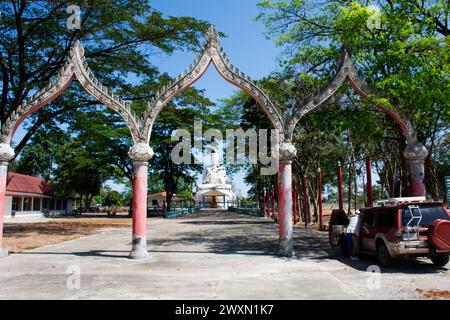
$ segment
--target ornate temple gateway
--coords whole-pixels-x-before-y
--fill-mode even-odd
[[[214,149],[211,153],[211,166],[204,169],[203,174],[202,184],[197,186],[197,191],[195,198],[196,203],[199,203],[202,208],[221,208],[225,209],[235,201],[236,201],[236,197],[233,191],[232,185],[227,183],[227,177],[225,169],[220,163],[218,153]]]
[[[159,114],[172,98],[194,84],[212,64],[224,79],[252,96],[265,112],[273,127],[279,131],[280,135],[278,186],[279,256],[293,256],[292,230],[293,225],[292,176],[292,162],[296,155],[296,147],[291,143],[296,125],[303,116],[316,109],[336,92],[344,82],[348,82],[356,92],[364,98],[374,93],[358,75],[347,50],[343,46],[337,65],[336,71],[327,85],[309,101],[302,105],[296,105],[282,113],[276,104],[257,84],[232,64],[225,53],[216,30],[212,25],[206,34],[206,39],[198,56],[192,64],[172,82],[155,95],[154,99],[148,101],[146,111],[141,115],[136,114],[129,104],[118,97],[98,81],[89,67],[81,43],[77,40],[68,54],[67,61],[54,80],[26,100],[11,113],[1,129],[0,154],[0,257],[7,254],[3,244],[3,224],[8,164],[14,157],[14,151],[10,144],[13,136],[20,124],[29,116],[60,96],[75,80],[94,98],[121,116],[129,128],[133,143],[128,153],[133,163],[133,209],[132,250],[129,257],[135,259],[148,258],[147,243],[147,203],[148,161],[155,155],[149,144],[153,125]],[[404,155],[410,166],[411,178],[411,196],[424,196],[426,192],[424,182],[424,162],[427,155],[427,149],[417,141],[417,135],[411,121],[390,102],[392,106],[388,107],[378,104],[373,106],[389,115],[400,125],[407,144]],[[219,167],[212,167],[206,176],[205,183],[201,186],[205,196],[214,190],[224,193],[229,190]]]

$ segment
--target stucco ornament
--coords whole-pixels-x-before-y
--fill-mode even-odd
[[[9,161],[13,159],[15,155],[15,153],[13,149],[9,144],[1,143],[0,146],[0,161]]]
[[[147,144],[145,143],[138,143],[131,147],[128,153],[129,157],[133,160],[140,161],[147,161],[151,159],[153,157],[154,153],[153,149]]]
[[[148,131],[141,135],[147,139],[144,141],[150,141],[151,129],[158,115],[169,102],[177,95],[195,83],[206,71],[213,64],[221,76],[229,82],[243,90],[255,99],[263,109],[275,128],[282,132],[284,131],[284,124],[283,115],[279,108],[269,95],[262,90],[257,83],[231,63],[221,44],[218,32],[212,25],[205,35],[205,39],[200,52],[194,61],[177,77],[171,82],[167,84],[158,92],[156,92],[154,98],[146,103],[148,105],[143,117],[145,123],[144,128]]]
[[[134,142],[146,141],[141,136],[143,122],[136,114],[128,102],[121,99],[99,81],[95,76],[89,67],[85,55],[85,50],[79,41],[76,41],[69,53],[65,63],[56,76],[47,85],[43,87],[32,96],[22,102],[10,115],[5,121],[1,129],[0,138],[3,143],[9,143],[16,130],[22,121],[32,113],[38,110],[51,102],[61,95],[70,85],[76,79],[80,84],[90,95],[122,117],[128,126]]]
[[[281,143],[279,149],[279,159],[282,161],[291,161],[295,158],[297,151],[295,147],[292,143],[288,142],[283,142],[285,143]]]
[[[408,144],[403,153],[403,154],[405,158],[406,159],[410,161],[424,161],[428,154],[428,151],[423,144],[416,142],[418,143]]]
[[[336,93],[337,90],[347,81],[358,95],[364,98],[375,95],[375,90],[370,87],[364,79],[360,77],[351,58],[350,52],[344,45],[341,48],[338,62],[332,76],[325,86],[319,90],[313,97],[302,104],[295,105],[284,113],[284,119],[286,128],[285,131],[288,137],[292,139],[295,128],[300,119],[309,113],[315,110]],[[374,103],[373,106],[392,117],[400,126],[405,137],[409,143],[416,140],[414,126],[405,113],[393,106],[386,106],[380,103]]]

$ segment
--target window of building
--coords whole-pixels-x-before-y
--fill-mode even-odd
[[[158,204],[158,200],[152,200],[152,206],[157,206]]]
[[[40,211],[41,209],[41,198],[33,198],[33,211]]]
[[[20,211],[22,210],[21,206],[22,208],[22,198],[20,197],[13,197],[12,202],[12,211]]]
[[[63,210],[67,210],[68,202],[66,199],[62,201],[62,208]]]
[[[61,199],[57,199],[56,204],[56,210],[61,210],[62,207],[62,203]]]
[[[32,198],[25,197],[24,199],[23,197],[23,211],[32,211]]]
[[[51,199],[50,202],[50,210],[55,210],[55,199]]]

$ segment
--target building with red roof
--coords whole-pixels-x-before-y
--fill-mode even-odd
[[[165,206],[166,201],[166,197],[167,195],[165,191],[163,192],[152,194],[148,194],[147,201],[147,208],[151,210],[162,210]],[[175,193],[172,198],[172,207],[177,208],[175,207],[180,207],[182,200],[182,199],[178,197],[177,197]]]
[[[9,172],[7,180],[5,206],[5,217],[30,216],[39,216],[48,213],[52,215],[60,215],[71,214],[73,209],[73,198],[56,197],[53,192],[44,179],[12,172]]]

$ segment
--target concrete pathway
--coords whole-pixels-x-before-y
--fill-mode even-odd
[[[118,229],[9,256],[0,260],[0,299],[323,299],[419,299],[424,297],[415,290],[450,290],[450,273],[448,268],[436,268],[426,260],[405,261],[394,269],[381,270],[382,274],[369,272],[377,269],[376,259],[368,257],[355,264],[328,247],[327,234],[295,227],[295,243],[296,257],[291,259],[276,257],[278,225],[263,219],[225,212],[208,212],[196,217],[182,217],[171,219],[148,219],[149,247],[151,258],[143,261],[133,261],[126,258],[130,249],[131,230]]]

